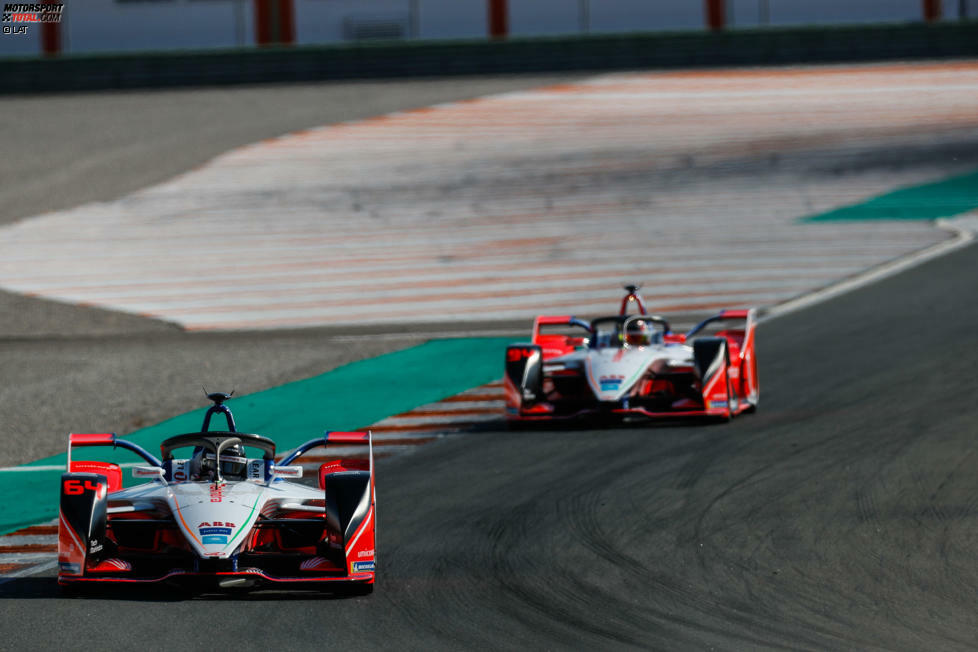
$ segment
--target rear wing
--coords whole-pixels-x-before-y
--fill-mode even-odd
[[[547,359],[568,353],[580,346],[585,345],[591,334],[591,326],[587,321],[571,316],[540,315],[534,321],[531,338],[531,343],[541,348],[543,357]],[[545,334],[541,332],[543,326],[571,326],[584,329],[587,334],[579,337],[563,334]]]
[[[328,450],[330,446],[343,445],[363,445],[368,447],[369,470],[372,479],[374,467],[374,460],[372,438],[372,431],[326,431],[323,437],[312,439],[302,444],[289,454],[275,466],[287,466],[308,451],[321,446]]]
[[[749,309],[723,310],[721,312],[702,321],[687,332],[686,337],[691,338],[712,323],[728,321],[745,321],[744,331],[751,330],[755,326],[756,320],[756,309],[751,308]]]
[[[723,310],[719,313],[702,321],[685,334],[685,339],[689,340],[698,334],[706,327],[712,324],[728,322],[741,322],[739,323],[731,323],[729,328],[719,331],[713,335],[726,337],[736,348],[740,355],[744,355],[746,348],[742,344],[752,341],[756,323],[756,309],[751,308],[747,309]]]
[[[140,446],[126,440],[117,438],[114,433],[70,433],[67,454],[67,468],[71,469],[71,461],[72,449],[76,447],[107,446],[129,450],[140,456],[151,465],[158,467],[162,467],[161,461]]]
[[[540,331],[542,326],[555,325],[568,325],[582,328],[590,332],[590,324],[586,321],[573,316],[569,316],[539,315],[534,321],[531,338],[533,343],[537,343],[536,341],[540,336]]]

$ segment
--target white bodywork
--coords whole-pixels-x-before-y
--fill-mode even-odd
[[[112,502],[127,501],[133,504],[131,508],[110,508],[110,512],[151,510],[160,499],[166,502],[179,528],[195,551],[203,558],[229,559],[264,511],[297,508],[314,511],[321,508],[301,504],[307,500],[323,499],[323,492],[315,488],[277,479],[269,484],[241,480],[218,483],[187,481],[167,484],[157,481],[122,490],[111,495]]]
[[[635,384],[655,361],[665,359],[667,365],[692,366],[693,362],[692,346],[671,343],[615,348],[584,349],[548,360],[544,366],[545,372],[555,369],[582,366],[589,385],[598,401],[618,401],[628,394]]]

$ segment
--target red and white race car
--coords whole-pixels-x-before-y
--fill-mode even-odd
[[[629,285],[618,314],[586,321],[572,316],[540,316],[535,319],[530,343],[507,346],[505,368],[506,418],[510,423],[573,418],[587,415],[634,416],[661,418],[706,416],[724,419],[755,410],[760,399],[755,350],[755,309],[724,310],[683,334],[673,333],[665,318],[648,314],[637,286]],[[627,314],[631,302],[637,305],[638,314]]]
[[[331,432],[306,442],[277,462],[275,443],[266,437],[237,431],[229,408],[223,404],[229,394],[213,393],[208,397],[216,403],[207,411],[201,431],[172,436],[161,443],[161,459],[135,444],[110,434],[70,434],[67,471],[61,478],[58,582],[71,587],[100,584],[139,585],[169,582],[207,589],[238,589],[264,586],[338,588],[354,593],[371,593],[375,579],[375,497],[372,440],[370,432]],[[133,469],[133,475],[150,481],[123,489],[121,466],[106,461],[72,461],[73,448],[103,446],[127,449],[142,458],[146,464]],[[338,458],[321,465],[315,487],[295,482],[304,469],[292,462],[314,447],[366,446],[367,458]],[[227,431],[209,430],[211,415],[224,414],[228,425]],[[190,457],[178,457],[175,451],[192,451]]]

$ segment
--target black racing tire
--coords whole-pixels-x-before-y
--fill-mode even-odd
[[[504,419],[504,425],[506,430],[511,432],[515,432],[522,431],[527,429],[525,423],[517,420],[511,419]]]
[[[337,593],[345,597],[361,597],[369,595],[373,593],[376,580],[372,583],[360,582],[354,582],[342,587]]]
[[[374,592],[375,582],[370,583],[364,583],[357,587],[357,590],[355,591],[355,595],[362,596],[370,595]]]
[[[71,583],[69,584],[58,584],[57,590],[60,597],[68,599],[78,598],[83,596],[85,587],[79,583]]]

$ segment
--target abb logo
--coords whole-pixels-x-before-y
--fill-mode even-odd
[[[88,491],[99,491],[102,485],[100,483],[89,480],[85,480],[69,479],[64,482],[63,489],[64,493],[68,495],[81,495]]]
[[[531,348],[512,348],[507,350],[507,361],[512,362],[517,362],[523,359],[528,358],[535,354],[538,350]]]

